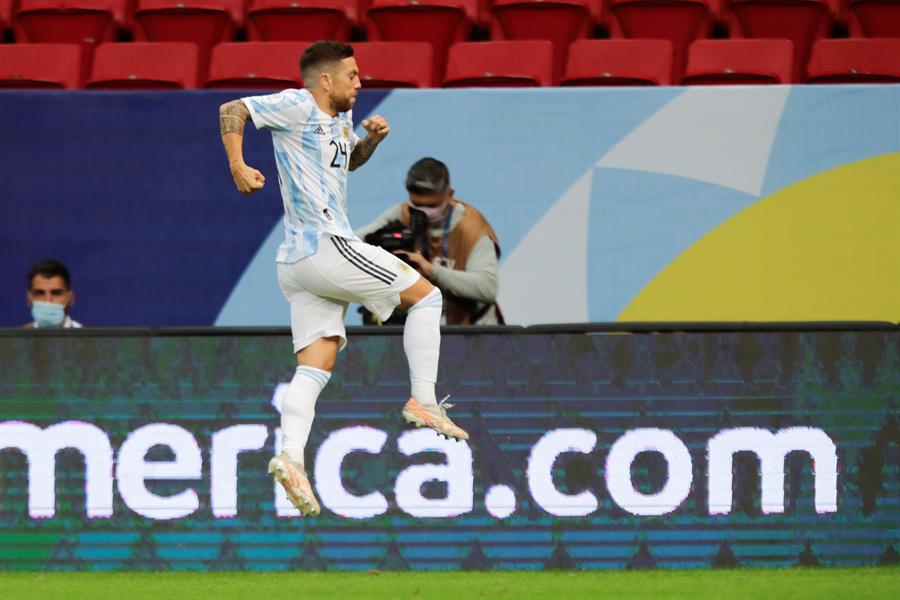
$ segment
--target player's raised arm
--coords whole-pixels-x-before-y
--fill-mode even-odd
[[[242,100],[234,100],[221,105],[219,110],[220,118],[220,132],[232,175],[237,189],[244,194],[250,194],[262,188],[266,179],[261,172],[249,166],[244,162],[242,149],[243,133],[246,122],[250,117],[250,112]]]
[[[362,124],[367,132],[367,136],[357,144],[351,154],[348,167],[351,172],[365,163],[371,156],[374,152],[378,144],[387,136],[390,131],[389,125],[385,119],[379,115],[375,115],[369,119],[363,120]]]

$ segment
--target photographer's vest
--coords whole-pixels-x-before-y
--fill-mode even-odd
[[[462,218],[456,225],[451,227],[447,242],[447,258],[453,262],[453,270],[465,270],[469,254],[478,241],[486,234],[493,242],[499,260],[500,249],[496,234],[490,224],[477,209],[455,198],[451,198],[451,206],[459,204],[465,208]],[[460,298],[444,291],[444,313],[447,325],[468,325],[478,320],[491,306],[495,307],[499,324],[504,322],[499,307],[495,304],[486,305],[467,299]],[[430,259],[444,255],[443,249],[444,235],[433,236],[429,234],[429,247]],[[409,227],[409,205],[405,203],[401,207],[401,219],[404,226]]]

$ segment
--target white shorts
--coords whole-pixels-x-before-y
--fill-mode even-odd
[[[360,303],[381,320],[386,320],[400,302],[400,293],[413,285],[421,277],[414,269],[392,254],[379,247],[329,234],[321,234],[317,253],[290,264],[277,263],[278,284],[291,306],[291,322],[294,353],[298,352],[319,338],[336,336],[340,338],[339,351],[347,345],[344,318],[349,303]]]

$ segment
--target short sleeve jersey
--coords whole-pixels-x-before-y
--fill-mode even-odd
[[[271,131],[284,209],[285,239],[279,247],[276,260],[282,263],[291,263],[317,253],[319,233],[327,233],[351,239],[356,239],[349,222],[347,211],[347,185],[350,155],[359,139],[353,131],[352,111],[340,113],[333,117],[320,109],[309,91],[304,89],[290,89],[274,94],[242,98],[257,129],[265,128]]]

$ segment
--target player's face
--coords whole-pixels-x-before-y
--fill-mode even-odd
[[[37,274],[33,279],[27,295],[29,307],[34,301],[55,303],[69,307],[74,295],[67,287],[62,277],[58,276],[46,277]]]
[[[331,82],[331,87],[329,95],[329,99],[333,108],[338,112],[344,112],[348,111],[352,108],[361,87],[358,68],[354,57],[349,57],[340,61],[334,71],[330,74]]]

